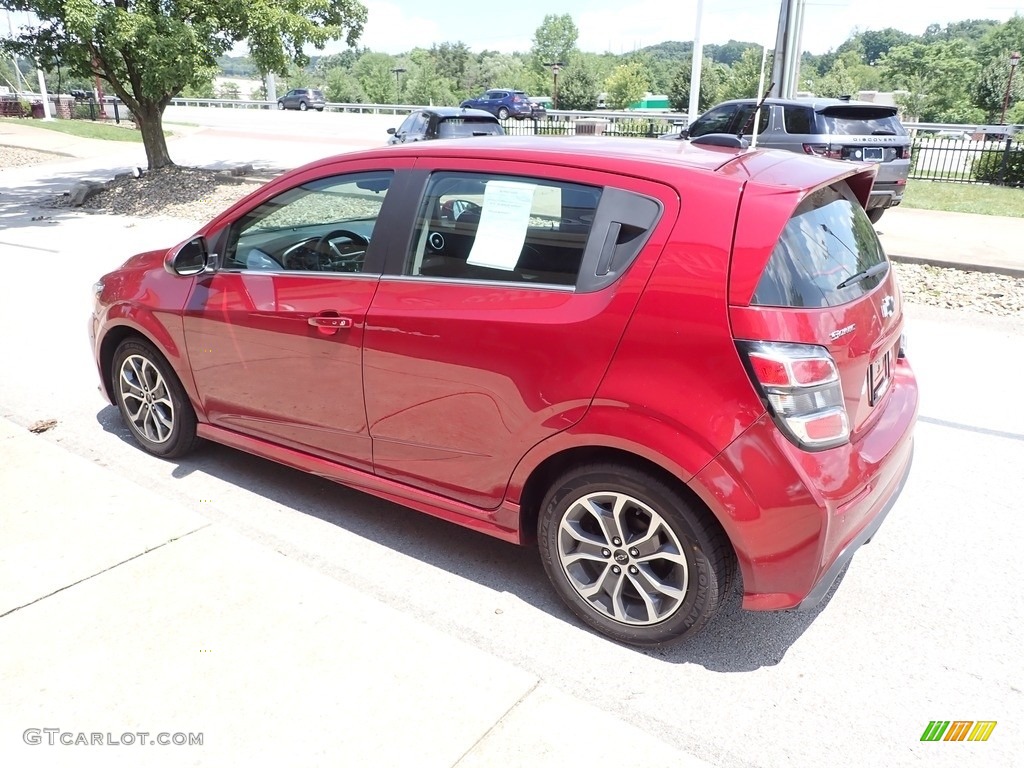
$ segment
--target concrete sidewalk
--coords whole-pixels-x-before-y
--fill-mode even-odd
[[[632,764],[684,768],[706,765],[506,662],[406,616],[348,586],[243,537],[9,422],[0,418],[0,495],[5,501],[0,523],[0,714],[0,764],[23,766],[245,765],[249,764],[449,767]],[[202,746],[150,746],[160,733],[202,734]],[[78,738],[123,744],[135,741],[131,750],[61,744]],[[43,729],[59,729],[54,742]]]

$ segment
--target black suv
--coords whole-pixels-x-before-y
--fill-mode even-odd
[[[321,112],[324,110],[326,102],[322,91],[310,88],[301,88],[297,89],[293,89],[278,99],[278,110],[291,109],[297,109],[301,111],[306,111],[310,109],[314,109]]]
[[[885,209],[901,204],[910,168],[911,139],[898,118],[897,107],[842,99],[770,99],[766,100],[759,119],[757,144],[762,147],[782,149],[833,159],[878,163],[879,168],[866,208],[870,220],[877,223]],[[666,139],[695,138],[713,133],[751,136],[756,99],[727,101],[714,107],[699,117],[685,130],[661,136]]]
[[[449,107],[433,107],[413,111],[397,129],[390,127],[387,131],[390,136],[389,145],[426,140],[491,135],[504,135],[504,130],[496,117],[488,112],[480,110]]]

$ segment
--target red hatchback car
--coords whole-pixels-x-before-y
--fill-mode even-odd
[[[515,543],[537,543],[554,589],[581,620],[618,641],[651,646],[697,632],[714,614],[739,573],[745,609],[772,610],[813,606],[824,596],[856,549],[874,535],[908,477],[918,399],[916,381],[904,354],[902,301],[896,278],[863,209],[875,170],[776,150],[741,150],[637,139],[500,137],[486,143],[441,141],[348,154],[316,162],[282,176],[236,204],[179,247],[137,255],[98,282],[90,333],[103,389],[144,449],[163,457],[181,457],[202,437],[287,464]]]

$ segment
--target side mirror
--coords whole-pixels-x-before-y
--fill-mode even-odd
[[[212,264],[206,240],[202,235],[182,244],[170,251],[165,259],[165,268],[173,274],[181,276],[193,276],[209,270]]]
[[[396,134],[396,128],[392,127],[390,127],[386,130],[387,134],[392,135]]]

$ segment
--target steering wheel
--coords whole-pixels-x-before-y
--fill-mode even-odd
[[[320,263],[320,269],[327,271],[360,271],[365,257],[365,250],[369,243],[368,239],[353,231],[345,229],[335,229],[317,239],[312,249],[318,255]],[[343,253],[333,241],[340,238],[345,238],[361,248],[357,251]]]

